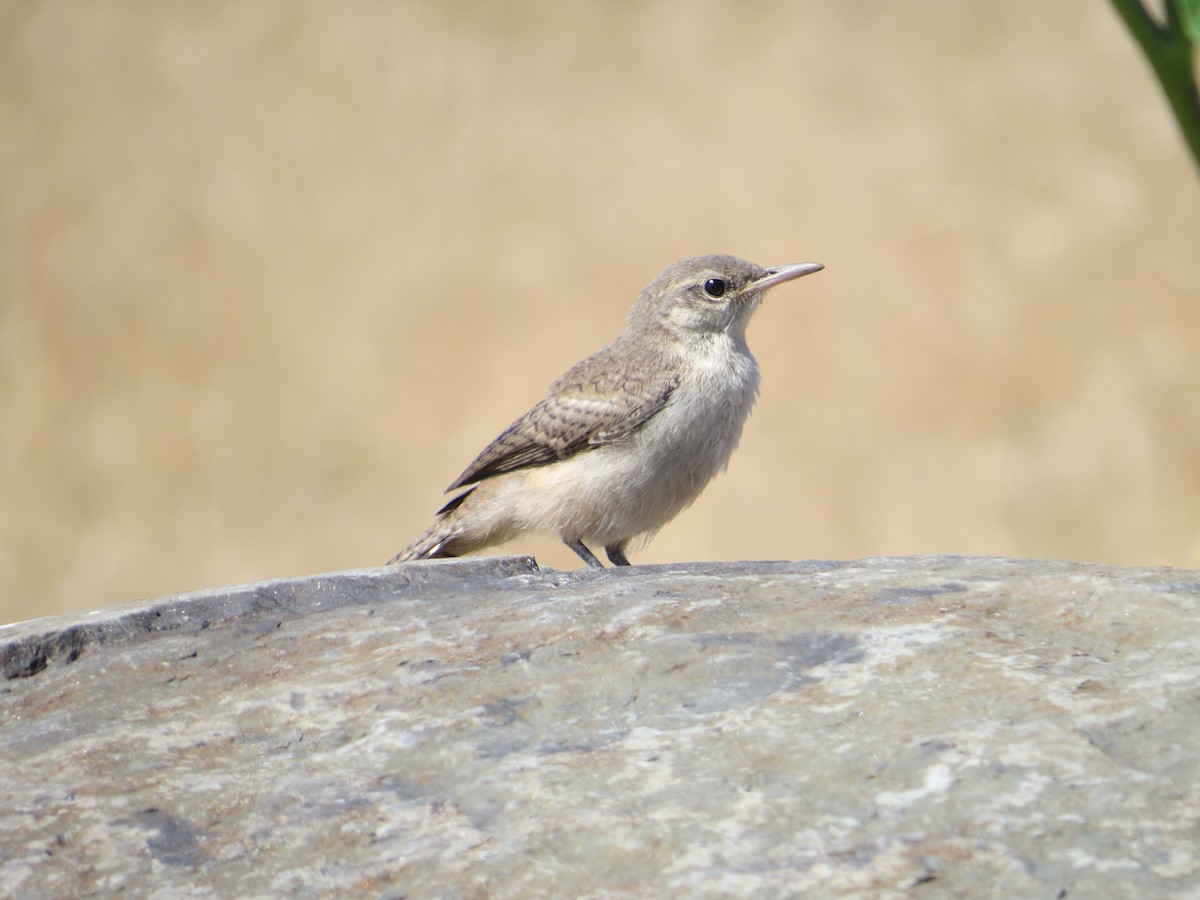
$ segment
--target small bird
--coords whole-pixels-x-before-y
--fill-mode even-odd
[[[759,370],[745,339],[747,324],[769,288],[825,268],[814,262],[764,268],[731,255],[705,255],[677,261],[657,276],[634,303],[622,335],[577,364],[551,385],[543,399],[490,443],[446,490],[464,489],[439,510],[432,526],[390,562],[459,556],[530,533],[558,535],[589,567],[604,567],[587,545],[602,546],[613,565],[630,566],[626,553],[632,541],[644,541],[696,499],[710,480],[728,464],[759,390]]]

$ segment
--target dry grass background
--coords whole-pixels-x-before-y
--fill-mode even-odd
[[[1106,3],[1099,0],[935,2],[506,2],[41,2],[1,0],[0,34],[0,622],[226,583],[381,563],[425,527],[449,480],[568,365],[616,334],[635,295],[669,260],[705,251],[733,252],[766,264],[819,259],[827,271],[776,291],[750,328],[765,390],[729,472],[634,560],[845,557],[936,552],[1054,556],[1128,563],[1200,564],[1200,193],[1193,168],[1146,66]],[[514,547],[560,567],[578,563],[551,540]]]

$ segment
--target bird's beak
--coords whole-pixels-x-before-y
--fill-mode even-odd
[[[819,271],[824,268],[823,264],[815,262],[802,263],[770,267],[762,277],[746,285],[741,293],[759,292],[784,282]]]

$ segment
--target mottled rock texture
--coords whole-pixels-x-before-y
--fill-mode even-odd
[[[559,573],[516,557],[419,563],[213,591],[0,628],[0,798],[0,896],[264,896],[354,893],[387,896],[715,896],[719,895],[1099,897],[1200,896],[1200,572],[1024,560],[950,557],[680,565]]]

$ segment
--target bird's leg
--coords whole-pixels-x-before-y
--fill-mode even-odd
[[[564,543],[578,555],[589,567],[596,568],[605,568],[600,560],[585,546],[581,540],[575,539],[564,539]]]
[[[625,554],[624,549],[626,542],[607,545],[605,549],[606,554],[611,562],[616,566],[630,566],[631,564]]]

